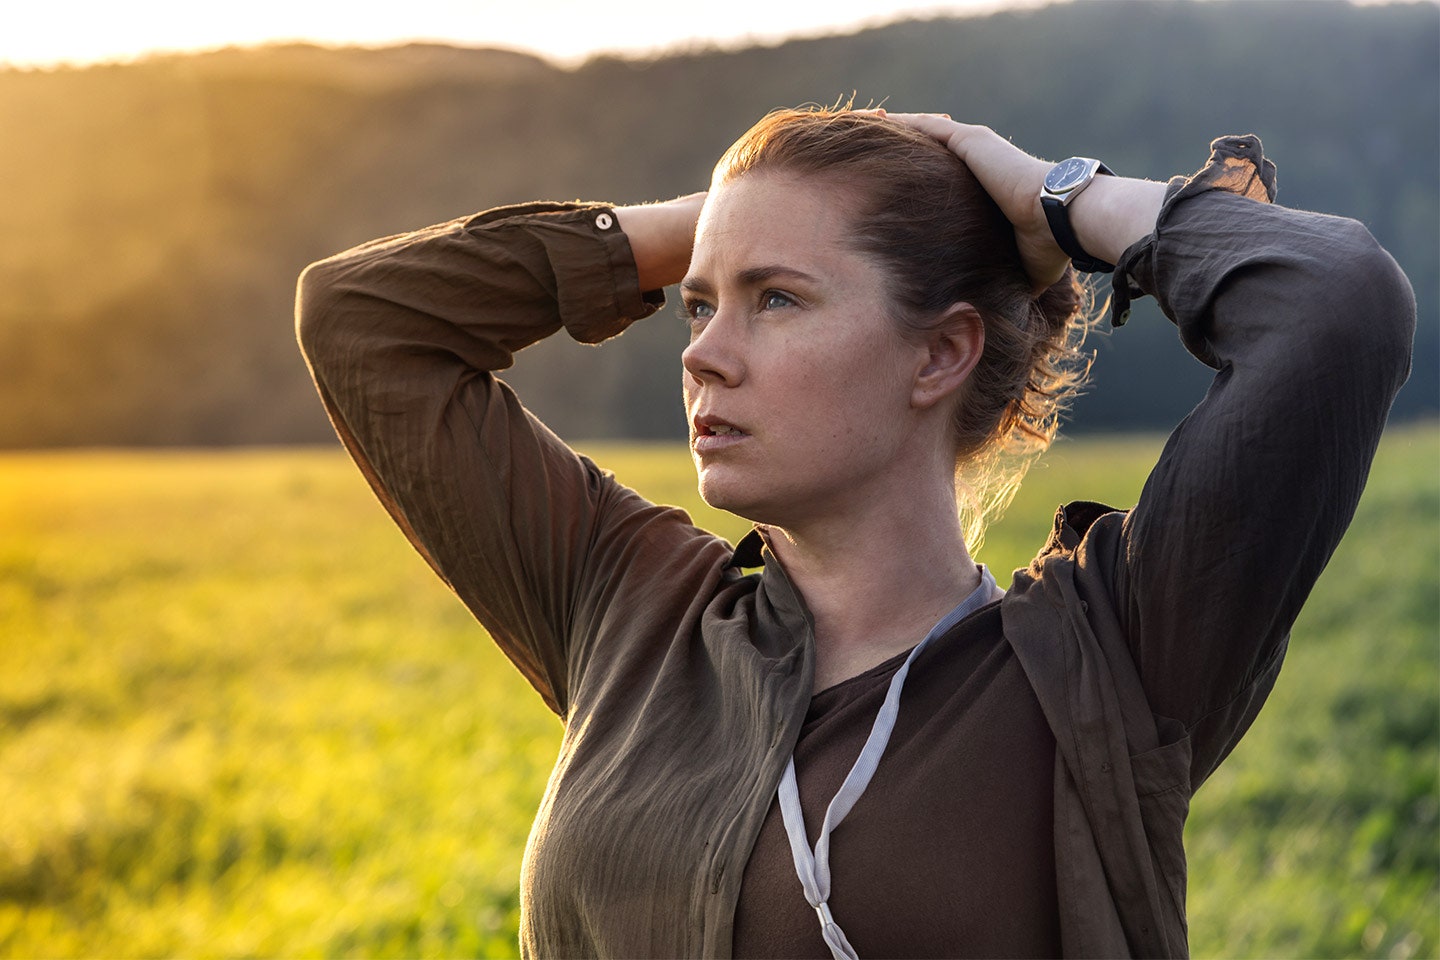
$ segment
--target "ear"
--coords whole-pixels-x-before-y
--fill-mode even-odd
[[[984,346],[984,325],[978,311],[967,302],[957,302],[949,307],[937,321],[925,344],[926,353],[913,383],[911,405],[918,409],[928,408],[954,395],[968,377],[981,356]]]

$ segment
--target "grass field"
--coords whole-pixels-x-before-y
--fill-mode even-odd
[[[559,739],[559,725],[395,531],[342,453],[329,450],[208,453],[68,453],[0,456],[0,954],[7,956],[508,956],[514,953],[520,850]],[[1390,431],[1353,528],[1296,627],[1289,660],[1267,710],[1232,758],[1197,796],[1189,832],[1191,946],[1198,957],[1436,956],[1440,949],[1440,434],[1434,423]],[[1023,564],[1044,539],[1054,505],[1065,498],[1132,502],[1159,440],[1063,442],[1035,472],[981,557],[999,571]],[[590,452],[647,495],[690,507],[702,523],[734,538],[745,526],[697,505],[683,448],[592,447]]]

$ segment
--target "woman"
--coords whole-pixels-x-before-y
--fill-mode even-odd
[[[298,305],[300,338],[335,428],[397,523],[566,724],[562,746],[527,848],[522,878],[522,948],[543,956],[1180,955],[1186,953],[1182,830],[1190,795],[1238,741],[1273,684],[1295,615],[1351,517],[1391,399],[1406,375],[1415,307],[1403,275],[1357,223],[1269,206],[1274,174],[1254,138],[1221,139],[1201,173],[1166,185],[1118,178],[1079,163],[1078,189],[1050,168],[990,131],[934,115],[784,111],[763,119],[722,158],[708,193],[643,207],[543,204],[504,208],[360,247],[306,270]],[[1045,443],[1073,376],[1064,370],[1081,303],[1070,261],[1116,265],[1116,317],[1135,293],[1155,295],[1192,353],[1220,371],[1206,399],[1175,432],[1133,510],[1075,503],[1059,511],[1051,541],[1005,592],[970,556],[957,507],[1004,500],[1000,454]],[[560,329],[593,343],[650,314],[680,281],[693,335],[681,361],[692,450],[705,500],[757,522],[736,548],[630,491],[551,435],[495,376],[516,350]]]

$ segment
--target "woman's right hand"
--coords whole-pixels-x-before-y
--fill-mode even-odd
[[[615,211],[616,219],[629,241],[636,264],[641,291],[655,290],[679,282],[688,270],[693,249],[696,226],[701,208],[707,195],[704,191],[653,204],[618,207]]]

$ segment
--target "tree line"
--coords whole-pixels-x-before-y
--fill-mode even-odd
[[[0,70],[0,446],[323,442],[332,436],[292,340],[293,281],[305,264],[353,244],[494,206],[536,199],[652,200],[705,187],[713,160],[755,119],[774,107],[851,99],[909,110],[939,110],[996,127],[1039,156],[1098,155],[1120,174],[1164,178],[1200,167],[1213,136],[1255,131],[1280,167],[1280,203],[1361,218],[1403,265],[1415,286],[1421,312],[1416,368],[1396,407],[1397,417],[1432,416],[1440,405],[1440,9],[1430,3],[1356,7],[1341,3],[1097,2],[900,23],[855,34],[728,51],[702,49],[645,59],[597,58],[569,70],[517,52],[424,45],[369,50],[292,45],[167,57],[80,69]],[[566,438],[681,436],[678,354],[686,333],[670,308],[599,349],[553,339],[524,352],[509,376],[529,405]],[[1169,324],[1147,305],[1121,330],[1094,336],[1095,383],[1073,413],[1074,430],[1165,429],[1201,397],[1210,373],[1184,355]]]

